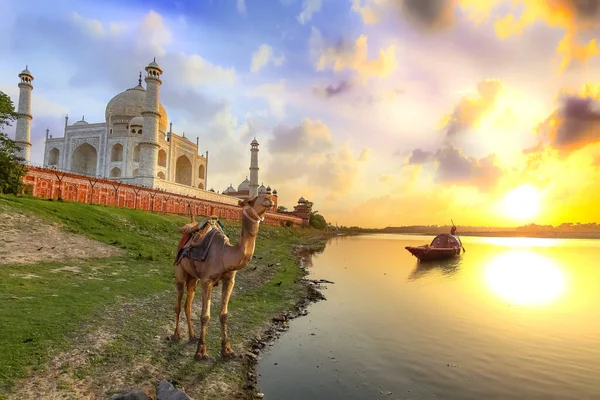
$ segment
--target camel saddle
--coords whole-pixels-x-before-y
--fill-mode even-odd
[[[222,245],[229,240],[217,224],[204,223],[201,227],[198,221],[190,224],[185,225],[181,230],[183,234],[178,246],[177,255],[175,261],[176,265],[183,257],[187,257],[192,260],[201,261],[205,260],[212,245],[218,243]]]

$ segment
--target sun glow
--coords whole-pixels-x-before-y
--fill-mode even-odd
[[[509,217],[518,220],[524,220],[534,218],[539,214],[540,208],[540,202],[541,196],[537,189],[530,185],[523,185],[508,192],[503,199],[503,203],[504,213]]]
[[[493,292],[504,300],[512,304],[526,306],[526,305],[535,306],[544,305],[557,300],[564,292],[566,285],[566,276],[560,267],[550,259],[529,251],[521,250],[505,252],[496,257],[485,267],[484,277],[486,282]]]

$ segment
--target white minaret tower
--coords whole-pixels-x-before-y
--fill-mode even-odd
[[[140,143],[140,152],[139,171],[140,183],[146,186],[152,187],[156,176],[159,146],[158,142],[159,136],[159,121],[160,117],[159,108],[160,86],[162,83],[160,76],[163,72],[154,59],[145,69],[148,75],[145,77],[146,87],[146,102],[142,115],[144,119],[142,131],[142,139]]]
[[[15,137],[15,143],[20,149],[18,156],[22,157],[26,162],[30,162],[30,150],[31,146],[30,137],[30,128],[32,118],[31,111],[31,94],[33,87],[31,83],[34,79],[30,72],[27,67],[18,75],[20,79],[18,86],[20,89],[17,113],[17,119]]]
[[[251,144],[251,161],[249,171],[250,169],[250,178],[249,193],[250,197],[258,195],[258,173],[259,169],[258,164],[258,153],[259,149],[258,148],[259,144],[255,137]]]

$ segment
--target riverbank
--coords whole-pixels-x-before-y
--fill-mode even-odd
[[[190,220],[186,217],[155,214],[141,211],[73,203],[47,201],[36,198],[0,196],[0,230],[5,231],[7,216],[11,216],[12,248],[3,250],[12,254],[11,264],[0,264],[3,273],[0,278],[0,322],[6,328],[0,340],[0,398],[79,398],[108,398],[112,394],[141,389],[153,397],[157,381],[167,379],[196,399],[252,398],[255,394],[255,357],[251,356],[258,338],[264,342],[270,335],[265,333],[282,328],[282,323],[272,319],[302,310],[314,294],[309,284],[303,280],[305,273],[299,262],[304,252],[323,249],[328,234],[309,229],[260,226],[255,255],[249,266],[239,272],[229,306],[232,347],[241,357],[228,361],[219,358],[220,342],[218,319],[212,318],[207,335],[210,361],[198,363],[192,360],[196,345],[186,341],[172,342],[165,339],[174,329],[175,288],[172,262],[179,236],[175,230]],[[225,230],[232,242],[237,242],[241,224],[225,221]],[[218,315],[220,291],[214,291],[211,314]],[[193,310],[194,326],[198,329],[200,303],[197,295]],[[26,263],[17,263],[22,255],[31,257]],[[69,240],[58,240],[59,235],[67,235]]]

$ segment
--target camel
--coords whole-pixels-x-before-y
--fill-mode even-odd
[[[236,357],[229,341],[227,330],[228,304],[235,281],[236,272],[246,267],[253,256],[255,248],[255,244],[260,222],[264,219],[264,214],[274,207],[274,203],[265,193],[251,198],[240,200],[239,204],[242,208],[242,227],[239,242],[235,245],[231,245],[226,237],[221,235],[214,235],[204,261],[183,255],[175,262],[176,274],[177,299],[175,307],[176,325],[172,340],[179,340],[181,335],[179,324],[182,298],[185,286],[187,290],[185,306],[185,312],[188,328],[188,333],[190,341],[196,340],[191,320],[191,308],[197,286],[200,282],[202,292],[201,331],[195,356],[195,360],[208,360],[206,340],[206,332],[210,317],[210,308],[212,288],[222,281],[221,309],[220,313],[221,335],[221,357],[226,358]]]

